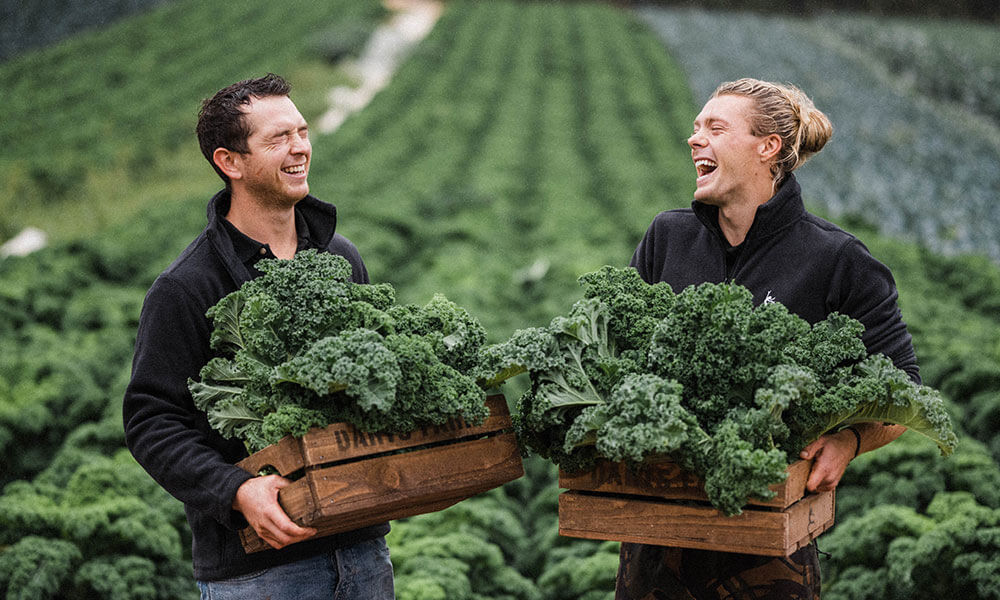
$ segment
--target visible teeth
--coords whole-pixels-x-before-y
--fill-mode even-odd
[[[284,167],[283,171],[290,174],[294,174],[303,173],[305,170],[305,165],[299,165],[291,167],[285,168]]]
[[[715,170],[718,165],[713,161],[706,159],[700,159],[695,162],[696,169],[699,176],[703,176],[708,174]]]

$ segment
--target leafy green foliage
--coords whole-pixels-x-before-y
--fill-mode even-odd
[[[455,2],[386,89],[332,136],[315,133],[310,182],[321,198],[332,199],[341,211],[338,229],[358,244],[375,279],[390,282],[408,303],[441,289],[482,318],[495,342],[521,326],[543,324],[574,301],[574,278],[607,262],[624,263],[655,211],[688,205],[693,180],[685,140],[698,104],[719,81],[750,73],[800,84],[835,121],[835,141],[802,171],[807,199],[853,231],[894,271],[906,322],[914,335],[925,383],[945,393],[965,434],[955,455],[942,462],[937,447],[911,434],[852,463],[838,491],[838,523],[885,502],[904,504],[924,515],[935,490],[971,490],[980,504],[995,508],[998,435],[1000,328],[996,264],[980,257],[942,256],[861,228],[845,215],[859,213],[892,231],[959,249],[999,239],[980,216],[991,212],[996,156],[981,142],[993,131],[981,121],[954,129],[955,113],[927,105],[918,88],[959,89],[989,101],[988,77],[966,77],[965,62],[977,60],[964,48],[982,46],[995,61],[992,39],[963,21],[940,23],[963,34],[928,35],[929,46],[886,51],[903,35],[918,40],[933,21],[898,23],[879,17],[843,36],[834,13],[819,22],[693,11],[675,12],[675,26],[664,33],[671,52],[629,13],[599,3]],[[79,240],[29,257],[0,260],[0,333],[4,346],[0,406],[10,402],[0,478],[63,487],[82,462],[105,459],[122,446],[119,422],[98,426],[103,404],[115,405],[123,389],[137,308],[149,283],[202,227],[205,201],[218,182],[196,150],[190,131],[198,100],[230,81],[271,70],[291,76],[297,105],[310,120],[322,110],[329,74],[315,77],[316,99],[301,95],[311,87],[301,48],[352,11],[381,10],[381,2],[242,3],[228,7],[185,2],[0,66],[7,102],[0,128],[0,165],[6,206],[0,239],[31,223]],[[587,592],[612,597],[614,560],[590,556],[615,554],[596,543],[557,536],[555,467],[534,456],[524,461],[528,475],[503,487],[503,505],[486,505],[476,536],[502,547],[508,564],[541,587],[546,599],[573,600]],[[921,77],[897,87],[871,69],[906,55],[927,66],[925,52],[944,59],[949,68],[920,67]],[[197,598],[181,559],[183,592],[159,582],[160,598]],[[164,504],[186,549],[187,526],[175,500]],[[242,43],[240,37],[266,40],[244,52],[222,56],[217,50]],[[867,570],[856,588],[878,590],[883,578]],[[574,565],[584,561],[595,569],[566,583]],[[972,436],[992,445],[993,457],[973,449]],[[844,572],[824,566],[824,581],[845,580]],[[44,168],[24,161],[40,153],[48,157]],[[31,559],[24,568],[43,572],[46,563]],[[803,28],[825,31],[822,37],[796,35]],[[85,557],[104,551],[80,541]],[[863,64],[844,58],[844,53],[865,53]],[[440,514],[478,505],[477,497]],[[970,210],[968,219],[945,204]],[[962,85],[942,88],[942,77]],[[128,203],[149,207],[138,215]]]
[[[686,166],[690,150],[680,142],[695,111],[683,76],[655,37],[625,12],[601,3],[461,2],[449,3],[438,24],[395,75],[391,84],[333,134],[314,139],[315,160],[309,175],[347,216],[339,229],[361,248],[374,279],[393,283],[403,302],[421,301],[440,289],[479,317],[495,342],[519,327],[543,324],[572,298],[575,278],[616,258],[625,262],[651,217],[650,197],[683,203],[693,185]]]
[[[860,515],[877,506],[890,504],[904,506],[923,513],[938,492],[961,491],[971,493],[978,503],[991,508],[1000,508],[1000,467],[983,444],[966,436],[949,460],[936,460],[938,450],[914,433],[907,432],[897,440],[876,452],[863,454],[853,461],[837,488],[837,522]]]
[[[824,549],[829,552],[833,583],[824,589],[824,598],[857,600],[962,598],[1000,598],[1000,510],[980,505],[969,492],[941,492],[935,496],[924,513],[899,505],[883,505],[845,521],[825,537]]]
[[[793,20],[773,14],[643,7],[639,12],[685,70],[696,97],[703,102],[720,83],[751,75],[768,81],[795,82],[832,120],[836,133],[821,155],[796,172],[807,203],[837,220],[852,215],[875,226],[882,235],[904,239],[942,254],[976,253],[1000,262],[1000,208],[994,200],[1000,180],[1000,131],[996,117],[997,32],[995,25],[948,20],[941,22],[906,19],[874,19],[839,13]],[[699,47],[703,39],[719,39],[711,48]]]
[[[208,413],[210,424],[226,436],[241,439],[254,452],[289,435],[301,436],[311,427],[346,421],[366,431],[402,433],[428,425],[438,425],[458,415],[476,424],[487,416],[484,390],[468,375],[459,370],[476,364],[478,351],[486,336],[482,327],[468,312],[438,294],[425,306],[394,305],[394,290],[390,284],[362,285],[350,282],[351,267],[344,257],[309,250],[300,252],[291,260],[270,259],[257,263],[263,274],[220,300],[207,314],[215,322],[210,344],[219,355],[208,362],[200,373],[201,381],[188,383],[197,407]]]
[[[570,471],[587,467],[598,457],[635,463],[666,455],[702,478],[710,501],[727,514],[738,513],[748,497],[770,498],[769,486],[784,480],[784,470],[805,445],[834,429],[861,422],[888,422],[902,424],[933,439],[946,456],[958,443],[940,393],[913,382],[883,355],[865,356],[861,323],[837,313],[812,326],[776,302],[754,306],[750,290],[730,283],[693,285],[675,295],[666,283],[646,285],[635,270],[605,267],[598,273],[581,276],[590,296],[575,303],[566,316],[556,316],[548,328],[530,328],[483,350],[482,378],[492,382],[527,371],[532,384],[518,402],[517,430],[525,446]],[[608,297],[615,310],[601,300]],[[625,318],[617,324],[613,314]]]
[[[27,224],[50,225],[46,210],[63,232],[75,232],[81,225],[99,229],[156,202],[120,185],[122,181],[136,178],[179,179],[175,170],[177,155],[191,150],[201,172],[211,177],[193,143],[192,125],[201,100],[227,84],[270,71],[290,75],[315,56],[309,41],[313,34],[339,23],[354,23],[370,32],[386,10],[377,0],[341,0],[319,4],[301,0],[279,3],[254,1],[235,6],[208,7],[189,0],[165,3],[138,16],[89,30],[44,49],[29,52],[0,64],[0,83],[7,91],[6,117],[0,124],[0,208],[0,238],[5,239]],[[74,4],[90,15],[107,2]],[[50,160],[39,162],[26,158],[45,151]],[[223,54],[220,49],[243,46],[242,52]],[[105,206],[101,189],[117,200]],[[17,19],[5,19],[5,26],[17,27]],[[46,29],[58,30],[58,26],[46,18]],[[74,222],[58,212],[77,217]],[[73,13],[59,15],[72,20]]]
[[[0,553],[0,587],[8,591],[8,598],[54,598],[67,574],[72,573],[72,568],[82,560],[82,553],[76,545],[70,542],[33,536],[27,536]]]
[[[0,497],[0,586],[8,597],[45,599],[94,597],[127,600],[146,598],[191,598],[196,592],[190,578],[190,541],[182,506],[151,480],[122,446],[121,414],[111,414],[103,421],[78,428],[53,459],[51,465],[31,481],[17,481],[7,485]]]

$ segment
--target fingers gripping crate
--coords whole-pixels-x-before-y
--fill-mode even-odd
[[[323,428],[314,428],[301,438],[287,437],[236,464],[254,475],[265,467],[273,467],[281,475],[296,480],[279,491],[279,503],[296,524],[316,528],[321,537],[391,520],[442,510],[462,500],[521,477],[524,472],[507,405],[502,394],[486,398],[491,415],[480,425],[474,426],[457,417],[445,424],[400,435],[365,433],[346,423],[336,423]],[[251,553],[270,548],[251,527],[239,532],[245,551]]]
[[[787,556],[810,542],[833,525],[835,495],[833,491],[816,494],[806,493],[805,486],[811,467],[811,461],[797,461],[789,466],[786,481],[771,487],[777,495],[769,501],[750,500],[741,515],[727,516],[710,505],[700,479],[671,462],[654,463],[635,470],[623,464],[604,461],[592,470],[574,474],[560,473],[559,486],[568,490],[559,497],[559,533],[564,536],[772,556]]]

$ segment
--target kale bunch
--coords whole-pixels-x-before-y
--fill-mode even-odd
[[[843,520],[825,539],[824,549],[831,553],[823,575],[830,583],[824,585],[824,598],[863,600],[901,599],[914,600],[935,600],[941,598],[998,598],[1000,588],[1000,509],[982,504],[972,493],[965,491],[938,491],[924,510],[896,504],[884,504]]]
[[[948,455],[957,443],[940,393],[915,383],[883,355],[867,356],[860,322],[836,313],[813,326],[774,301],[755,306],[749,289],[730,283],[704,283],[675,293],[667,283],[646,284],[635,269],[607,267],[579,278],[585,294],[565,316],[556,316],[548,326],[517,330],[507,341],[482,349],[478,375],[482,383],[492,385],[526,372],[531,384],[519,400],[514,422],[524,447],[570,471],[590,468],[599,457],[636,464],[667,456],[701,477],[710,500],[726,514],[737,514],[749,497],[768,499],[774,495],[768,487],[785,479],[785,469],[806,445],[831,431],[859,422],[899,423],[931,438]]]
[[[365,431],[402,433],[457,417],[479,424],[488,414],[484,391],[468,372],[477,364],[479,351],[487,337],[481,324],[465,310],[439,294],[424,306],[395,304],[395,292],[390,284],[361,285],[351,282],[351,265],[341,256],[309,250],[297,253],[293,260],[264,259],[257,264],[263,274],[220,300],[207,314],[214,324],[210,345],[217,355],[202,368],[199,381],[188,382],[196,406],[207,413],[211,425],[227,437],[242,439],[252,453],[289,435],[302,436],[311,427],[346,421]]]

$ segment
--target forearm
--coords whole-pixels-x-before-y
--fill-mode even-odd
[[[880,448],[896,439],[907,430],[904,426],[892,424],[870,423],[861,423],[850,426],[859,433],[860,444],[857,437],[854,442],[858,447],[858,455]]]

